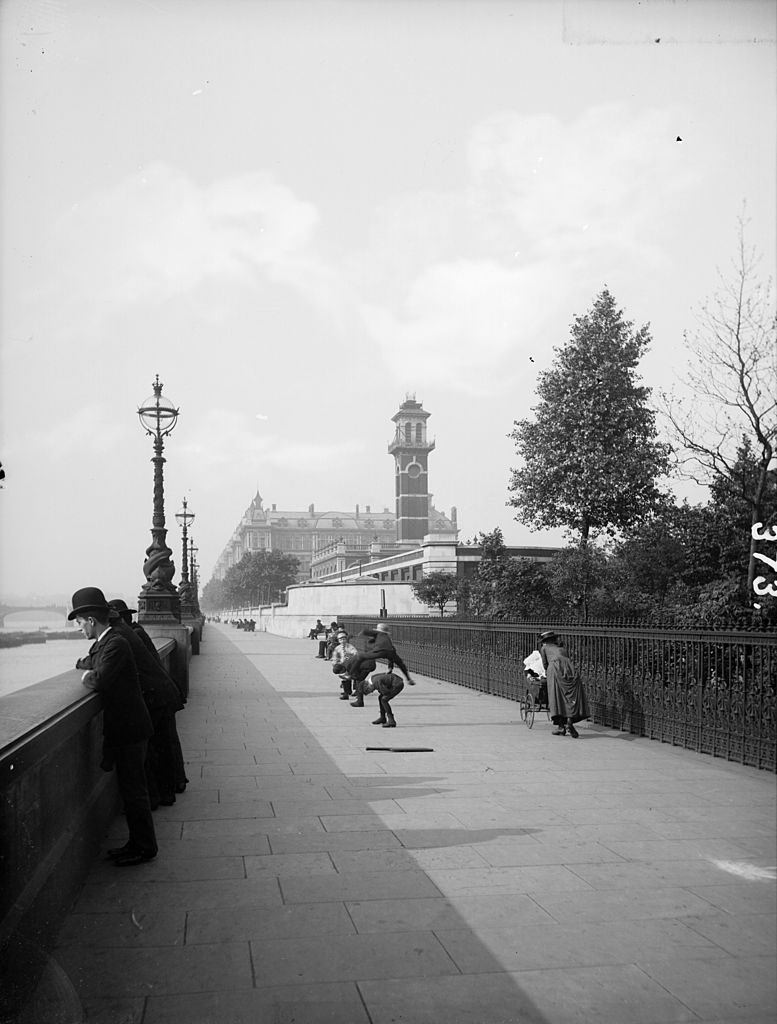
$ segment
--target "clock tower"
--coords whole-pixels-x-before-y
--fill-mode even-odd
[[[398,544],[418,546],[429,531],[428,455],[435,447],[434,441],[427,441],[426,422],[430,415],[414,397],[409,393],[392,419],[396,425],[395,436],[387,449],[395,458],[395,480],[397,539]]]

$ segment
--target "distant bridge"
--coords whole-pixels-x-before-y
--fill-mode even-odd
[[[66,617],[69,611],[69,607],[53,605],[30,607],[32,606],[11,606],[0,603],[0,625],[5,626],[6,622],[6,617],[13,614],[24,613],[28,614],[42,612],[49,612],[62,615]]]

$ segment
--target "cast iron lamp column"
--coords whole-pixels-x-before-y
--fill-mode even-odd
[[[198,567],[196,559],[196,555],[198,552],[198,548],[194,546],[194,538],[190,537],[190,554],[191,576],[192,581],[191,586],[191,593],[195,616],[201,617],[202,614],[199,606],[198,595]]]
[[[172,581],[175,569],[170,557],[173,553],[166,543],[164,504],[163,467],[165,460],[163,456],[164,438],[171,433],[177,422],[179,411],[170,400],[162,396],[162,385],[157,374],[153,387],[154,394],[137,410],[141,426],[154,440],[154,492],[152,530],[152,542],[147,550],[143,569],[146,580],[138,597],[138,622],[180,622],[180,599]]]
[[[192,585],[189,574],[188,549],[188,528],[195,518],[195,513],[188,511],[186,499],[184,497],[181,511],[175,514],[176,521],[182,528],[182,560],[181,579],[178,590],[181,606],[181,618],[193,618],[195,613],[192,597]],[[192,566],[192,576],[194,567]]]

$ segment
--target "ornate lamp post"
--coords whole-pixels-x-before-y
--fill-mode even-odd
[[[166,461],[163,456],[164,438],[171,433],[177,422],[179,411],[170,400],[162,396],[163,385],[156,374],[152,396],[148,398],[138,410],[141,426],[154,440],[154,495],[151,544],[147,550],[143,569],[146,579],[138,598],[138,621],[143,622],[180,622],[180,602],[178,594],[171,581],[175,571],[171,558],[172,552],[166,543],[164,505],[163,466]]]
[[[192,585],[190,581],[188,555],[188,528],[195,519],[195,514],[188,510],[186,498],[184,498],[181,510],[175,514],[176,521],[182,528],[182,560],[181,579],[178,590],[181,606],[181,619],[194,617],[194,608],[192,598]]]
[[[190,553],[191,581],[190,592],[195,616],[201,617],[202,614],[200,610],[198,598],[198,565],[196,559],[196,555],[198,552],[198,548],[194,546],[193,536],[190,540]]]

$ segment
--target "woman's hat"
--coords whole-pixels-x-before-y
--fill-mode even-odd
[[[109,607],[103,593],[99,588],[91,587],[87,587],[79,590],[73,594],[72,601],[73,610],[69,613],[68,618],[69,622],[78,616],[91,611],[101,611],[105,613],[109,612]]]
[[[558,640],[558,635],[552,630],[542,632],[539,637],[540,642],[549,642]]]

